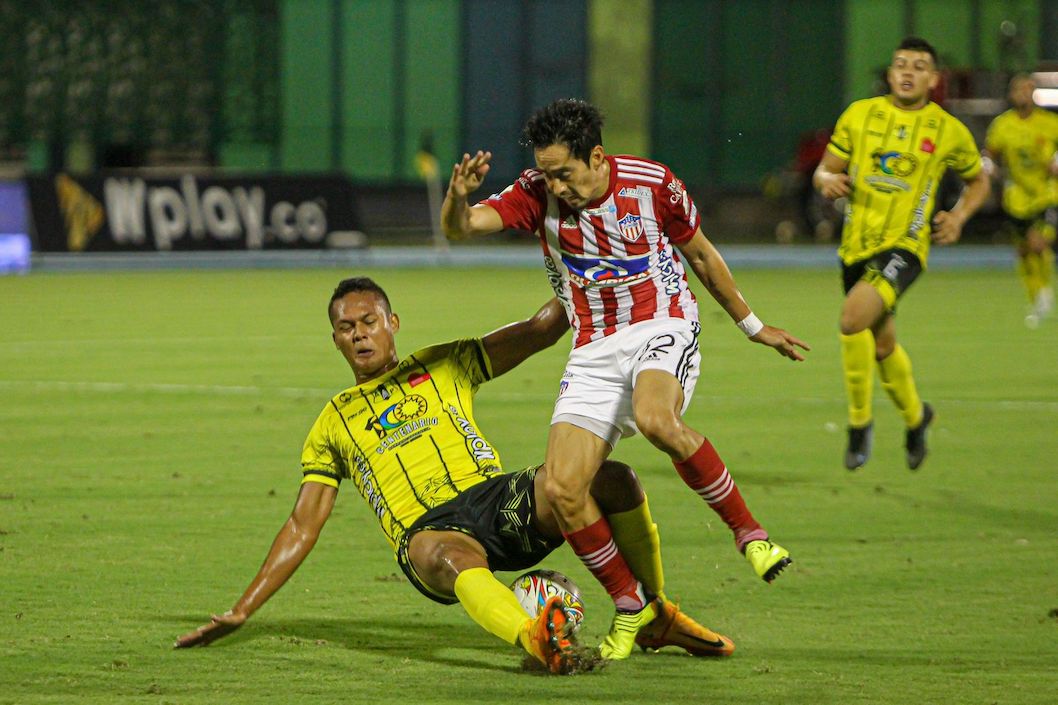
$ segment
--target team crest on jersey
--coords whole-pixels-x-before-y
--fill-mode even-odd
[[[634,242],[640,238],[643,234],[643,229],[641,216],[630,214],[626,214],[617,223],[623,239],[629,242]]]

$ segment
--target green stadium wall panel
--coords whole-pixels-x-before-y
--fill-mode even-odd
[[[666,164],[687,183],[698,188],[712,186],[718,178],[717,151],[714,136],[719,134],[719,99],[723,78],[719,47],[713,40],[719,33],[722,6],[716,2],[701,2],[697,0],[666,0],[655,4],[653,18],[653,36],[665,39],[654,42],[652,62],[653,75],[651,131],[652,153],[656,159]]]
[[[406,179],[416,179],[415,158],[424,135],[431,135],[435,152],[446,163],[456,155],[459,131],[461,46],[460,3],[449,0],[408,0],[405,12],[404,76],[403,121],[401,155],[397,176]]]
[[[1035,70],[1039,60],[1041,12],[1039,0],[1004,0],[1000,2],[981,2],[980,30],[981,34],[981,60],[984,68],[1003,71],[1009,73]],[[1004,27],[1004,22],[1013,23]],[[1004,33],[1004,28],[1013,33]]]
[[[282,37],[281,76],[282,131],[280,154],[280,166],[286,171],[309,171],[329,168],[332,160],[333,90],[333,4],[331,0],[285,0],[281,7]]]
[[[396,0],[343,0],[341,11],[342,30],[341,65],[342,82],[341,101],[342,124],[341,131],[342,168],[356,180],[381,181],[393,178],[398,132],[394,129],[395,105],[399,88],[399,57],[395,57],[396,45],[396,26],[399,18]]]
[[[846,7],[846,44],[845,103],[877,95],[881,86],[881,74],[889,63],[894,48],[908,32],[908,21],[906,17],[907,3],[903,0],[874,0],[867,2],[848,0]]]
[[[653,0],[589,0],[589,96],[606,116],[606,146],[609,153],[627,153],[651,157],[650,130],[651,106],[653,102],[651,79]]]

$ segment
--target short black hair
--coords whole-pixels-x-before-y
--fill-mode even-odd
[[[352,277],[340,281],[333,293],[328,304],[328,318],[332,323],[334,319],[333,304],[347,294],[357,292],[372,292],[383,301],[388,313],[392,313],[392,308],[386,292],[378,284],[368,277]]]
[[[896,51],[904,50],[915,51],[929,54],[933,61],[935,68],[939,67],[939,61],[937,53],[933,46],[923,38],[915,36],[908,36],[902,40],[896,49]]]
[[[602,127],[604,119],[598,108],[588,102],[577,99],[559,99],[536,111],[525,124],[521,136],[521,145],[536,149],[542,149],[559,143],[567,147],[573,156],[588,164],[593,147],[602,144]]]

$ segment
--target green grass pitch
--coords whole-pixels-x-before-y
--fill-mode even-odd
[[[345,270],[98,274],[37,274],[0,280],[0,703],[469,703],[1054,703],[1058,689],[1058,320],[1027,331],[1019,285],[1009,272],[928,272],[906,296],[897,324],[924,397],[937,407],[931,455],[917,475],[903,467],[901,420],[878,386],[875,392],[875,454],[866,469],[854,474],[843,470],[844,404],[836,330],[840,293],[836,271],[736,271],[754,311],[814,345],[808,361],[797,365],[745,340],[707,296],[701,296],[703,369],[688,420],[717,445],[758,519],[794,554],[795,564],[770,587],[755,578],[715,516],[680,482],[669,462],[640,438],[624,441],[613,455],[634,465],[648,490],[664,543],[669,593],[700,621],[734,638],[738,651],[727,660],[697,660],[679,653],[639,654],[596,673],[564,679],[521,672],[519,653],[481,630],[458,608],[429,603],[403,580],[366,506],[352,490],[344,491],[317,548],[291,582],[238,633],[208,648],[174,652],[173,639],[231,605],[253,576],[298,492],[300,443],[326,399],[353,379],[329,340],[325,301]],[[403,354],[435,341],[480,334],[532,312],[549,294],[540,270],[420,270],[367,271],[388,289],[404,325],[397,342]],[[475,415],[511,470],[540,461],[567,340],[480,391]],[[606,595],[564,547],[545,563],[579,581],[588,600],[584,637],[593,642],[606,631],[611,611]]]

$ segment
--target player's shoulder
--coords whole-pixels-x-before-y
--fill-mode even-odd
[[[928,119],[939,119],[964,130],[969,131],[969,128],[958,118],[936,102],[931,101],[924,107],[924,116]]]
[[[491,202],[495,203],[503,201],[507,197],[526,197],[533,199],[541,200],[546,198],[546,186],[543,173],[534,168],[527,168],[520,173],[518,177],[501,191],[492,194],[482,202],[487,205]]]
[[[886,96],[877,96],[868,98],[859,99],[852,102],[848,105],[843,114],[846,117],[861,116],[869,114],[873,111],[880,113],[887,113],[892,106]]]
[[[516,186],[527,192],[539,193],[546,190],[546,186],[543,173],[538,169],[530,167],[522,171],[512,185],[512,187]]]
[[[995,117],[990,124],[990,129],[1006,129],[1010,124],[1011,120],[1015,113],[1012,109],[1009,109],[1004,111]]]
[[[1037,108],[1034,112],[1034,116],[1042,123],[1048,124],[1052,127],[1058,125],[1058,114],[1042,108]]]
[[[399,363],[397,370],[398,374],[402,371],[411,369],[432,368],[440,366],[449,361],[460,361],[468,358],[476,359],[483,354],[484,346],[482,339],[478,337],[467,337],[448,341],[431,345],[418,350],[405,358]]]
[[[665,164],[639,156],[623,154],[619,155],[612,155],[613,164],[616,171],[616,180],[626,185],[645,185],[655,188],[663,186],[667,179],[672,178],[672,172]]]

